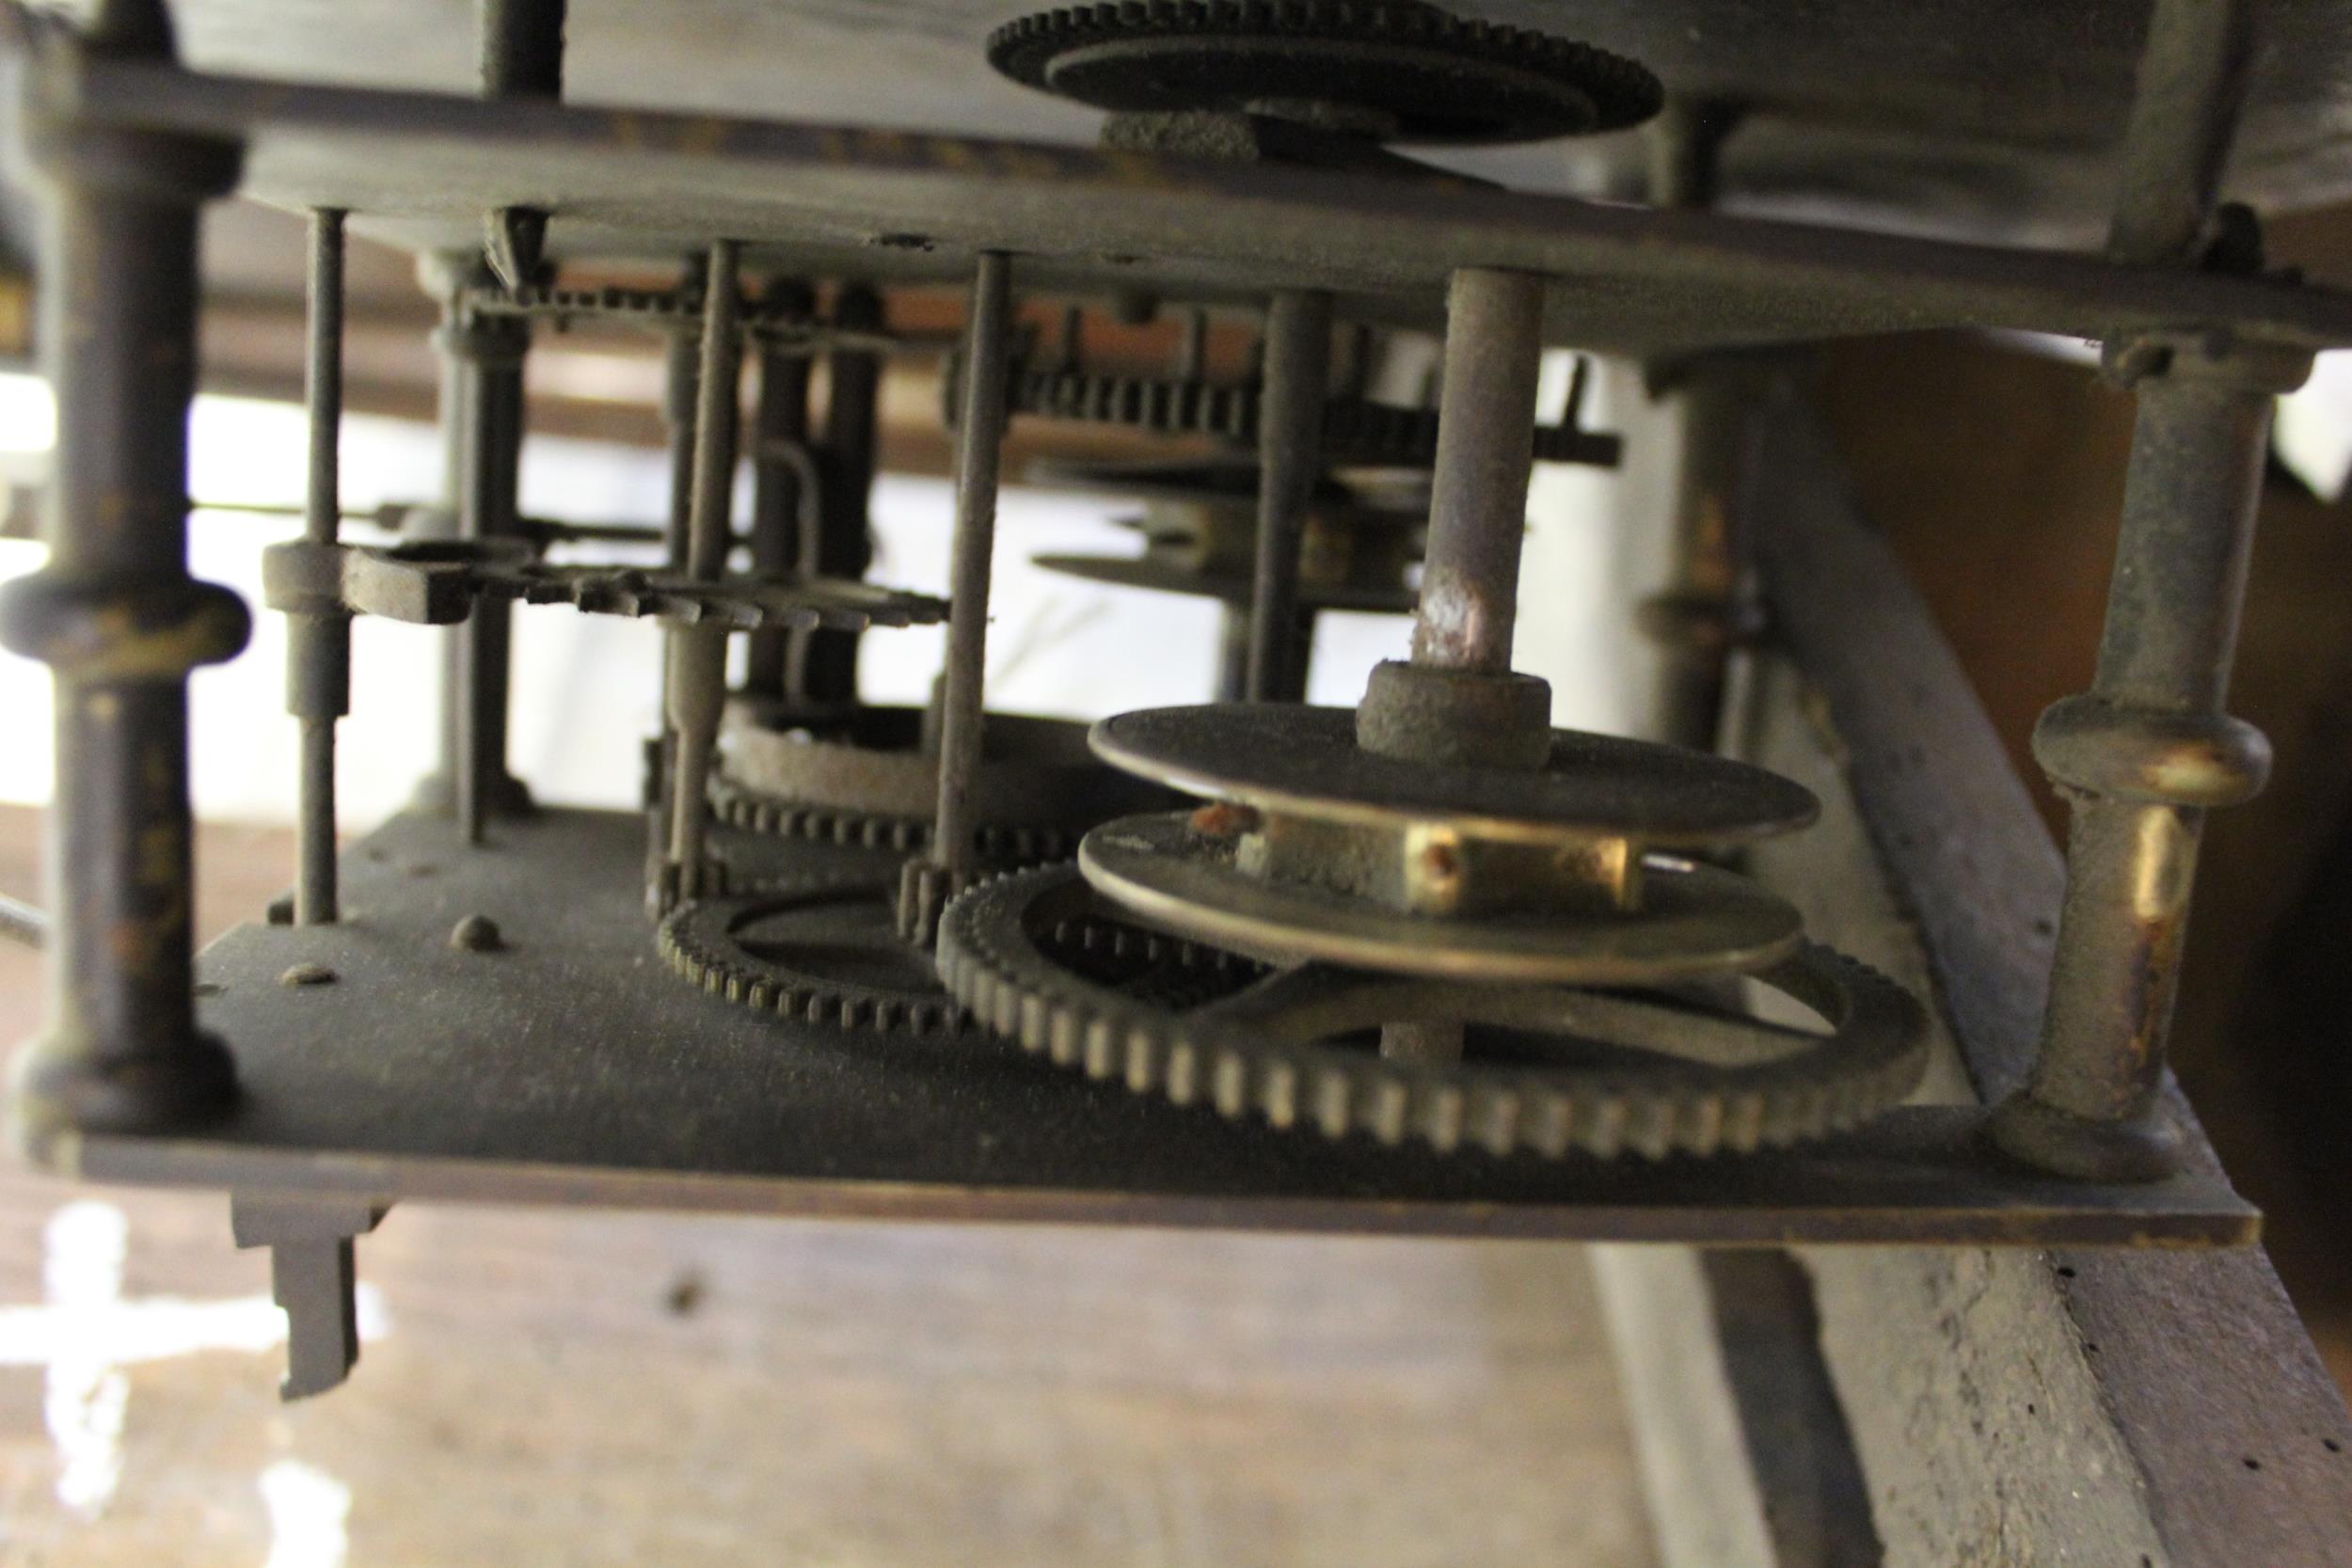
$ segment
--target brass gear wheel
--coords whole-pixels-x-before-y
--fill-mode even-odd
[[[963,1009],[932,980],[930,958],[899,938],[895,926],[896,863],[880,873],[847,873],[778,883],[753,894],[691,901],[673,911],[660,926],[657,943],[664,961],[693,985],[731,1002],[818,1025],[895,1032],[920,1037],[953,1036],[962,1027]]]
[[[1503,24],[1460,18],[1419,0],[1116,0],[1041,12],[1002,25],[988,40],[987,57],[999,71],[1023,85],[1115,113],[1257,112],[1361,127],[1378,140],[1461,144],[1499,143],[1623,129],[1651,118],[1663,103],[1660,81],[1640,64],[1583,43]]]
[[[722,826],[756,835],[909,854],[927,848],[930,839],[930,820],[787,800],[741,787],[721,775],[713,779],[708,795],[714,817]],[[1068,858],[1074,850],[1077,834],[1067,829],[983,823],[976,832],[976,847],[983,863],[997,865],[1026,865]]]
[[[1012,873],[965,892],[946,911],[936,958],[943,985],[985,1025],[1058,1064],[1175,1101],[1340,1136],[1361,1132],[1388,1145],[1419,1139],[1444,1152],[1470,1147],[1499,1155],[1704,1155],[1787,1145],[1850,1129],[1899,1102],[1918,1082],[1928,1056],[1925,1011],[1900,986],[1817,943],[1754,977],[1822,1017],[1830,1032],[1817,1035],[1634,994],[1549,987],[1434,982],[1314,964],[1277,967],[1152,930],[1118,914],[1068,865]],[[1482,1031],[1477,1059],[1441,1065],[1391,1061],[1344,1039],[1391,1023],[1465,1023]],[[1562,1040],[1586,1047],[1586,1060],[1559,1054]]]
[[[721,825],[756,835],[911,854],[929,847],[936,795],[937,761],[922,748],[923,712],[912,707],[863,705],[827,712],[804,711],[772,699],[736,698],[728,704],[719,759],[708,791],[713,816]],[[976,849],[983,864],[1003,868],[1068,858],[1085,828],[1145,800],[1166,800],[1166,791],[1093,763],[1086,748],[1084,724],[1022,715],[991,713],[985,718],[983,760],[977,781]]]

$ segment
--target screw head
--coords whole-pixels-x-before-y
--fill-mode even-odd
[[[484,953],[499,951],[504,946],[502,933],[495,921],[479,914],[469,914],[459,921],[452,931],[449,941],[452,947],[463,951]]]

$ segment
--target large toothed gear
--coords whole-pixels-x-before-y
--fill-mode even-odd
[[[814,1024],[928,1036],[953,1035],[962,1023],[962,1009],[933,981],[930,958],[898,937],[895,916],[896,865],[883,874],[805,879],[747,895],[691,901],[675,909],[660,927],[659,947],[663,958],[688,981],[730,1002]]]
[[[999,26],[988,42],[988,58],[998,71],[1022,84],[1115,113],[1240,112],[1333,123],[1382,140],[1458,144],[1500,143],[1623,129],[1651,118],[1663,102],[1658,79],[1637,63],[1587,44],[1512,26],[1461,18],[1414,0],[1120,0],[1038,13]]]
[[[1072,866],[1014,873],[964,893],[946,911],[936,958],[943,984],[986,1026],[1057,1063],[1144,1093],[1287,1127],[1509,1155],[1706,1155],[1788,1145],[1854,1128],[1902,1101],[1917,1084],[1928,1057],[1926,1015],[1907,991],[1864,966],[1812,942],[1754,978],[1821,1017],[1828,1032],[1809,1033],[1649,995],[1537,986],[1466,986],[1317,965],[1276,966],[1139,927],[1099,897]],[[1372,1032],[1392,1025],[1469,1025],[1464,1058],[1449,1063],[1395,1061],[1375,1053]]]
[[[790,801],[744,788],[723,777],[713,779],[708,795],[714,818],[727,828],[766,837],[909,854],[929,848],[931,823],[925,818]],[[1074,852],[1079,831],[1051,827],[982,823],[975,832],[976,851],[983,864],[1025,865],[1064,859]]]
[[[938,761],[923,738],[924,713],[913,707],[864,705],[830,712],[802,711],[787,702],[739,697],[730,702],[722,736],[722,758],[708,791],[714,816],[725,826],[759,835],[911,854],[928,847],[936,806]],[[1022,715],[989,714],[983,724],[983,755],[973,784],[976,855],[983,865],[1003,868],[1068,858],[1085,829],[1145,801],[1165,801],[1165,792],[1091,761],[1084,724]]]
[[[1257,441],[1263,388],[1256,383],[1217,384],[1200,378],[1057,367],[1022,368],[1011,375],[1007,397],[1010,413],[1066,421],[1125,427],[1170,436],[1206,436],[1246,447]],[[1424,470],[1434,465],[1438,410],[1382,404],[1343,395],[1326,404],[1320,447],[1326,462],[1337,466]],[[1615,469],[1622,458],[1620,437],[1581,429],[1571,423],[1541,425],[1534,433],[1534,455],[1539,460]],[[942,373],[943,416],[951,429],[961,423],[961,358],[951,353]]]

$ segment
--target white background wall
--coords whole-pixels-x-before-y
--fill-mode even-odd
[[[1116,502],[1012,488],[1001,506],[990,655],[992,706],[1088,718],[1129,708],[1206,700],[1214,680],[1217,612],[1211,603],[1077,582],[1029,566],[1037,552],[1131,549],[1130,535],[1106,526]],[[628,805],[637,797],[640,738],[655,725],[659,634],[651,626],[546,608],[516,611],[512,766],[548,801]],[[1588,727],[1625,729],[1625,620],[1612,596],[1611,477],[1545,465],[1536,472],[1522,586],[1519,664],[1553,680],[1558,720]],[[353,715],[342,726],[339,792],[345,832],[363,830],[401,806],[435,759],[441,631],[361,618],[354,627]],[[283,621],[258,610],[253,642],[240,658],[194,676],[194,788],[200,815],[273,822],[292,818],[296,735],[283,709]],[[293,406],[205,396],[193,411],[191,492],[205,502],[299,502],[306,436],[302,412]],[[658,521],[667,496],[666,459],[654,452],[537,436],[526,443],[521,502],[532,515],[596,521]],[[876,489],[877,581],[944,593],[953,501],[944,481],[885,476]],[[420,425],[354,416],[345,424],[342,457],[346,506],[422,499],[440,470],[436,433]],[[0,800],[45,802],[51,788],[48,673],[41,667],[0,654]],[[298,531],[294,519],[202,511],[191,520],[191,570],[260,604],[259,550]],[[1400,617],[1326,616],[1310,696],[1318,703],[1352,705],[1375,659],[1404,656],[1408,624]],[[866,692],[876,701],[921,701],[938,667],[942,632],[930,628],[869,634],[861,663]],[[45,388],[29,377],[0,377],[0,462],[34,470],[53,434]],[[32,543],[0,540],[0,578],[36,568],[44,552]],[[1568,361],[1548,366],[1547,407],[1564,395]],[[1611,384],[1604,380],[1587,419],[1607,424]]]

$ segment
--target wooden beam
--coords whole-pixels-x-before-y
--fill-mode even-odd
[[[2338,1568],[2352,1558],[2352,1420],[2261,1252],[2049,1254],[1892,1250],[1804,1253],[1820,1312],[1821,1344],[1856,1441],[1889,1565],[2029,1561],[2120,1563],[2124,1568]],[[1891,553],[1856,512],[1827,444],[1800,409],[1769,421],[1757,475],[1760,562],[1786,660],[1773,660],[1756,759],[1813,783],[1832,807],[1809,835],[1757,853],[1755,869],[1803,903],[1812,932],[1936,996],[1964,1083],[1946,1085],[1992,1100],[2019,1082],[2036,1037],[2064,867],[1956,661]],[[1890,911],[1836,866],[1876,860],[1900,908]]]

